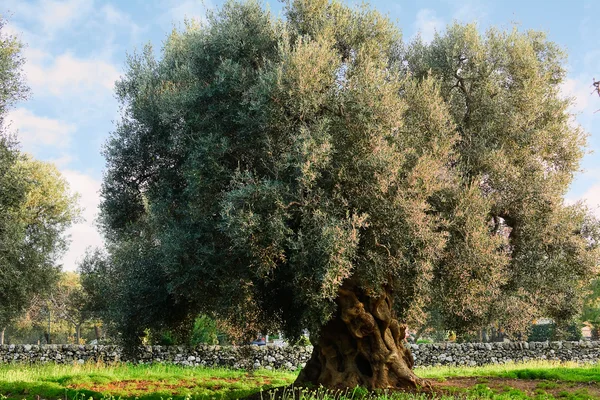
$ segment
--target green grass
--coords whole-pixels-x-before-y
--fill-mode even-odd
[[[562,363],[547,361],[532,361],[525,363],[518,363],[491,365],[475,367],[451,367],[447,366],[435,367],[425,367],[419,368],[415,371],[420,377],[431,379],[441,379],[455,377],[494,377],[518,379],[557,380],[571,382],[600,382],[600,365],[593,365],[589,364],[581,365],[574,363]]]
[[[0,365],[0,400],[48,400],[105,400],[128,399],[151,400],[233,399],[242,398],[262,391],[263,400],[275,400],[268,390],[275,387],[284,387],[290,385],[298,374],[294,372],[261,370],[253,372],[215,368],[192,368],[158,364],[148,365],[121,364],[117,365]],[[494,365],[481,367],[429,367],[416,369],[417,375],[432,380],[436,386],[444,383],[443,390],[438,390],[434,398],[442,400],[461,399],[489,399],[493,400],[516,399],[570,399],[574,400],[600,398],[600,387],[594,382],[600,382],[600,366],[588,365],[564,364],[537,361],[523,364]],[[301,400],[404,400],[431,399],[432,395],[382,392],[374,393],[359,388],[333,394],[325,390],[297,393]],[[292,400],[293,396],[288,390],[282,400]],[[457,378],[463,379],[462,385],[453,386]],[[468,386],[464,383],[468,377]]]
[[[5,399],[35,399],[39,396],[45,399],[60,399],[116,397],[146,399],[182,399],[186,398],[201,399],[217,398],[234,399],[247,396],[258,391],[291,384],[297,375],[293,372],[261,370],[249,373],[244,371],[218,368],[188,368],[171,365],[138,365],[124,364],[112,366],[81,365],[54,365],[50,364],[33,366],[17,365],[0,365],[0,392]]]

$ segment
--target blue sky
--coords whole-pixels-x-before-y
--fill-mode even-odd
[[[102,245],[102,239],[94,226],[104,163],[101,148],[118,117],[118,105],[113,95],[113,85],[123,70],[126,54],[151,42],[159,52],[163,40],[174,25],[179,27],[184,18],[204,19],[207,9],[218,7],[223,1],[122,0],[118,1],[84,0],[2,0],[0,13],[9,20],[7,32],[18,35],[27,46],[24,52],[26,59],[25,72],[32,91],[31,99],[18,105],[10,113],[12,128],[17,130],[23,149],[39,159],[55,162],[74,190],[80,193],[85,220],[70,229],[72,244],[62,261],[65,270],[73,270],[87,247]],[[600,78],[600,24],[596,20],[599,8],[596,0],[525,0],[479,1],[475,0],[387,1],[371,1],[371,5],[390,16],[401,28],[406,41],[420,33],[425,41],[430,41],[436,31],[443,31],[446,24],[455,20],[463,22],[477,22],[481,30],[493,25],[509,28],[515,23],[522,29],[542,30],[569,53],[569,76],[563,87],[563,94],[577,99],[572,111],[577,113],[577,121],[590,135],[589,142],[591,153],[584,158],[582,168],[566,197],[568,201],[583,199],[600,214],[600,120],[600,98],[592,95],[592,77]],[[271,0],[264,3],[277,15],[281,15],[282,3]]]

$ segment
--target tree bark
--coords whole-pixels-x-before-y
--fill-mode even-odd
[[[76,344],[79,345],[80,343],[80,338],[81,324],[79,324],[75,326],[76,332]]]
[[[388,290],[378,298],[370,298],[355,287],[346,284],[340,289],[337,301],[338,309],[335,315],[323,328],[313,344],[314,348],[310,359],[295,382],[295,386],[303,386],[307,384],[320,385],[333,389],[341,389],[361,386],[369,389],[386,388],[416,388],[420,386],[430,387],[427,382],[417,377],[413,372],[414,360],[405,341],[406,326],[398,323],[393,311],[391,294]]]
[[[0,345],[4,345],[5,333],[5,329],[7,328],[2,328],[2,330],[0,332]]]
[[[591,330],[591,339],[594,340],[598,340],[600,337],[600,326],[598,326],[594,325]]]
[[[97,325],[99,324],[94,324],[94,328],[96,340],[99,342],[102,334],[101,332],[101,328]]]

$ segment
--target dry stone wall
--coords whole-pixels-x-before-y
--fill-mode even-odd
[[[228,367],[238,369],[254,369],[259,368],[274,369],[295,369],[303,366],[308,361],[313,347],[289,346],[282,347],[276,346],[214,346],[187,347],[183,346],[144,346],[136,362],[143,363],[167,363],[188,366]],[[129,361],[122,354],[121,348],[117,346],[104,345],[4,345],[0,347],[0,363],[36,363],[53,362],[63,364],[79,363],[80,364],[101,362],[108,363],[124,361]]]
[[[494,343],[450,343],[415,345],[410,345],[416,364],[428,366],[437,365],[465,365],[469,366],[538,360],[571,361],[583,363],[596,363],[600,358],[600,342],[596,341],[563,342],[558,341],[554,342],[516,342]]]
[[[501,343],[451,343],[411,345],[417,366],[448,365],[479,365],[536,360],[553,360],[595,363],[600,359],[600,342],[580,341],[582,342],[539,342],[531,343],[523,342]],[[282,347],[270,346],[201,346],[196,347],[172,346],[145,346],[138,361],[144,363],[168,363],[187,366],[213,366],[248,369],[264,368],[269,369],[295,369],[303,366],[308,360],[312,351],[312,346],[303,347],[291,346]],[[122,356],[121,350],[118,346],[86,345],[2,345],[0,349],[0,363],[36,363],[53,362],[62,364],[129,361]]]

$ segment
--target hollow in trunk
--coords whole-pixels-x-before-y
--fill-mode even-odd
[[[366,296],[358,289],[346,284],[340,289],[337,301],[338,310],[333,318],[324,326],[315,342],[311,358],[295,382],[295,386],[304,386],[308,383],[334,389],[350,388],[360,386],[370,389],[385,388],[412,388],[429,386],[427,382],[417,377],[413,372],[414,360],[405,341],[406,326],[399,323],[395,317],[392,305],[392,294],[388,291],[376,299]]]

